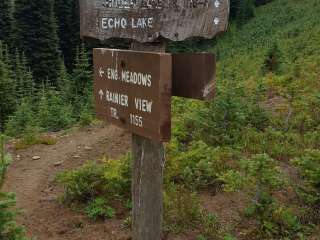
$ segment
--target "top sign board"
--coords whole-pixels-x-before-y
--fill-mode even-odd
[[[219,33],[223,32],[227,29],[229,13],[229,0],[80,0],[81,30],[81,36],[84,38],[90,38],[102,41],[112,38],[123,38],[136,40],[140,42],[152,42],[160,36],[175,41],[181,41],[193,37],[197,37],[212,38]]]

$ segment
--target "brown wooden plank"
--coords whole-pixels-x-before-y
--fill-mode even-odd
[[[133,240],[160,240],[162,233],[163,211],[163,182],[164,160],[164,147],[162,143],[158,141],[155,141],[133,134],[132,139],[133,169],[132,197],[133,201],[133,210],[132,208],[133,224],[132,228],[133,236]],[[135,50],[154,51],[165,52],[165,43],[151,44],[145,44],[133,43],[131,48]],[[169,64],[171,63],[163,62],[160,64]],[[167,75],[172,73],[163,73]]]
[[[205,53],[181,53],[177,54],[173,54],[173,72],[172,95],[174,96],[183,97],[202,100],[213,100],[215,93],[216,62],[215,54]]]
[[[140,52],[127,50],[94,49],[94,93],[96,104],[96,110],[98,118],[105,121],[126,129],[133,133],[152,139],[160,141],[166,141],[170,140],[171,134],[171,94],[172,62],[171,55],[163,53]]]
[[[140,0],[130,1],[124,0],[120,1],[110,0],[80,0],[81,32],[81,37],[96,39],[103,41],[112,38],[120,38],[133,39],[142,42],[152,42],[160,37],[166,38],[175,41],[180,41],[192,37],[197,37],[212,38],[227,29],[229,14],[229,0],[174,0],[170,1],[164,0]]]

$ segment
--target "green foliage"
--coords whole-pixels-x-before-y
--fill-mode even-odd
[[[92,88],[92,71],[89,62],[88,52],[87,51],[84,44],[81,44],[77,49],[74,70],[72,76],[74,91],[77,95],[86,97],[88,92],[91,92]]]
[[[224,187],[226,191],[233,191],[239,189],[245,190],[249,195],[252,203],[246,208],[245,213],[247,217],[256,218],[259,222],[258,234],[263,239],[267,239],[277,237],[290,237],[290,239],[298,236],[302,231],[302,226],[299,219],[292,210],[279,204],[272,195],[276,190],[280,190],[285,183],[285,180],[282,173],[274,160],[265,154],[254,155],[251,159],[245,159],[240,161],[241,172],[238,172],[231,170],[222,175],[220,179],[225,183]]]
[[[26,240],[24,233],[24,229],[16,224],[15,219],[18,213],[14,208],[16,203],[15,195],[11,193],[5,193],[0,191],[0,240]],[[4,180],[6,170],[11,161],[10,155],[6,154],[5,149],[5,137],[2,135],[0,135],[0,190]]]
[[[66,66],[70,71],[73,67],[73,61],[75,58],[76,47],[80,44],[80,32],[79,11],[79,1],[75,0],[67,0],[69,1],[61,0],[56,0],[54,3],[54,9],[58,24],[58,34],[60,42],[60,48],[63,54]]]
[[[267,54],[266,59],[263,65],[262,70],[265,74],[270,72],[274,73],[278,73],[280,68],[281,62],[281,53],[279,48],[277,44],[274,44],[270,49]]]
[[[104,219],[113,218],[115,215],[115,211],[112,207],[108,206],[108,204],[106,200],[102,198],[97,198],[90,202],[89,204],[85,209],[86,214],[92,219],[95,221],[100,218]]]
[[[24,234],[24,229],[21,227],[17,226],[16,221],[15,223],[15,218],[18,212],[13,209],[13,206],[14,208],[16,202],[15,197],[13,194],[4,193],[0,192],[0,239],[7,240],[27,240],[27,239]]]
[[[81,203],[88,204],[100,197],[111,203],[115,201],[124,201],[129,198],[131,185],[130,165],[131,157],[128,155],[119,160],[105,160],[100,164],[93,162],[88,163],[78,169],[62,173],[57,176],[57,181],[62,184],[65,190],[64,195],[64,201],[70,204],[74,203],[78,204]]]
[[[18,49],[17,48],[15,52],[14,63],[14,77],[16,85],[16,91],[18,100],[20,103],[20,100],[27,97],[31,98],[35,92],[35,88],[34,83],[33,76],[29,67],[28,66],[26,57],[24,54],[20,54]]]
[[[241,0],[240,2],[239,0],[237,11],[237,24],[240,26],[244,24],[249,20],[255,16],[254,11],[255,6],[254,5],[254,0]]]
[[[14,11],[15,26],[14,32],[15,38],[15,46],[17,47],[25,53],[35,78],[39,84],[48,78],[55,87],[56,87],[59,68],[60,56],[58,48],[59,40],[57,34],[57,28],[53,8],[53,0],[44,0],[40,1],[34,0],[15,0],[15,13]]]
[[[12,12],[13,7],[12,4],[13,2],[10,0],[2,0],[0,3],[0,10],[1,8],[0,15],[0,41],[4,41],[7,43],[9,43],[10,38],[12,35],[12,27],[13,23]]]
[[[200,138],[210,145],[227,145],[239,142],[244,128],[247,127],[254,127],[263,130],[268,125],[269,121],[266,111],[257,104],[256,100],[245,96],[243,87],[235,82],[230,81],[225,87],[221,87],[215,101],[206,105],[206,106],[195,110],[194,116],[195,134],[200,134]]]
[[[1,40],[0,42],[0,131],[2,132],[4,129],[4,125],[12,111],[14,111],[16,102],[15,82],[12,77],[11,66],[8,59],[8,54],[6,45],[2,44]]]
[[[86,203],[91,201],[103,191],[104,187],[104,168],[96,163],[91,162],[78,169],[69,172],[65,172],[61,174],[57,177],[58,182],[64,186],[64,195],[65,201],[70,202],[84,202]]]
[[[271,158],[266,154],[258,154],[249,159],[242,159],[240,162],[240,171],[230,170],[222,174],[219,179],[224,182],[224,186],[227,191],[235,190],[244,187],[254,191],[253,194],[258,197],[262,192],[270,192],[279,189],[285,184],[285,180],[282,173],[275,160]]]
[[[33,128],[35,125],[35,120],[34,122],[35,117],[35,113],[33,110],[33,105],[31,100],[29,99],[22,99],[22,100],[16,111],[13,116],[11,116],[6,126],[6,134],[10,136],[20,136],[24,134],[27,130]]]
[[[178,148],[177,142],[173,141],[167,147],[167,153],[166,178],[166,182],[173,182],[182,184],[190,188],[197,189],[217,185],[218,175],[228,169],[227,162],[235,158],[235,154],[230,148],[213,148],[201,141],[197,141],[191,142],[189,146],[186,150],[181,152]]]
[[[182,232],[189,229],[194,229],[200,223],[201,219],[201,210],[199,200],[196,194],[191,192],[184,187],[171,185],[166,189],[164,196],[164,200],[165,210],[164,214],[165,228],[170,231],[177,232],[175,233]]]
[[[93,121],[94,120],[93,111],[91,107],[90,108],[89,104],[88,104],[83,107],[79,117],[79,123],[81,126],[85,126],[90,125]]]
[[[39,133],[38,129],[34,128],[30,128],[29,130],[28,128],[20,140],[17,141],[14,146],[16,150],[26,149],[27,148],[33,145],[41,144],[46,145],[54,145],[57,143],[57,139],[48,135],[46,135]]]
[[[252,217],[256,218],[259,222],[259,227],[257,231],[258,236],[263,239],[268,239],[277,237],[282,239],[284,238],[295,239],[302,234],[303,229],[301,224],[298,218],[291,209],[282,206],[277,203],[268,193],[265,192],[260,195],[259,201],[253,203],[247,208],[245,212],[247,217]]]
[[[51,131],[55,131],[69,127],[73,121],[72,116],[72,107],[64,102],[59,93],[55,91],[50,90],[46,92],[43,91],[42,95],[40,99],[37,117],[38,117],[38,122],[40,127],[47,130]]]
[[[202,236],[205,236],[205,239],[211,240],[217,239],[221,239],[221,235],[220,230],[221,227],[219,222],[216,216],[213,214],[212,213],[206,214],[203,212],[202,211],[201,224],[201,230]]]
[[[299,193],[308,204],[319,205],[320,203],[320,150],[316,149],[310,149],[305,152],[302,156],[293,160],[293,163],[298,167],[300,172],[302,176],[305,180],[305,184],[299,189]]]
[[[6,154],[5,149],[5,136],[1,135],[0,136],[0,190],[3,184],[6,171],[7,168],[11,161],[11,159],[10,155]]]

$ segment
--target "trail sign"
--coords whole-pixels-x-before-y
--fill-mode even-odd
[[[80,0],[81,31],[80,33],[83,38],[97,39],[103,41],[112,38],[124,38],[136,40],[140,42],[152,42],[160,36],[175,41],[179,41],[194,37],[212,38],[219,33],[223,32],[227,29],[229,13],[229,0]]]
[[[98,118],[105,121],[126,129],[141,136],[161,142],[170,141],[171,131],[171,90],[172,62],[170,54],[161,53],[141,52],[124,50],[100,49],[93,50],[94,70],[94,94],[96,102],[96,110]]]
[[[181,53],[172,55],[173,63],[173,72],[172,95],[175,96],[195,99],[202,100],[213,100],[215,93],[216,62],[215,55],[210,53]]]

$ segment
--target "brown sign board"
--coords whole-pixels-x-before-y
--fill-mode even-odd
[[[229,0],[80,0],[81,31],[80,32],[82,38],[96,39],[103,41],[112,38],[119,38],[132,39],[141,42],[152,42],[161,36],[161,37],[175,41],[181,41],[193,37],[197,37],[212,38],[221,32],[223,32],[227,29],[229,14]]]
[[[175,96],[195,99],[202,100],[213,100],[215,93],[216,62],[215,54],[205,53],[195,53],[197,54],[189,53],[182,53],[172,55],[173,63],[173,74],[172,91],[172,95]]]
[[[163,142],[169,141],[171,136],[171,94],[172,88],[171,84],[172,74],[172,58],[170,54],[162,53],[141,52],[124,50],[100,49],[93,50],[94,70],[94,92],[97,117],[102,120],[128,130],[133,133],[151,139]]]

